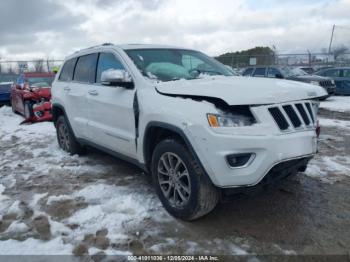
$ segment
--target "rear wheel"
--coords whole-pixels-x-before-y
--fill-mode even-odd
[[[175,217],[185,220],[194,220],[210,212],[217,204],[219,197],[218,191],[191,154],[183,144],[173,139],[166,139],[158,144],[154,151],[152,159],[152,173],[155,189],[163,205],[168,212]]]
[[[59,116],[56,123],[56,130],[58,143],[61,148],[65,151],[72,155],[76,154],[80,154],[84,152],[84,149],[79,143],[76,139],[71,129],[65,116]]]

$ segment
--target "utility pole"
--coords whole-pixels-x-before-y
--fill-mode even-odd
[[[328,54],[330,54],[331,50],[331,48],[333,40],[334,33],[335,27],[335,25],[333,25],[331,36],[329,47]]]

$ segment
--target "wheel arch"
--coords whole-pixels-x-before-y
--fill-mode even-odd
[[[153,121],[148,123],[145,129],[143,140],[143,154],[146,167],[149,172],[151,170],[150,167],[153,152],[157,144],[161,141],[167,138],[174,138],[179,140],[183,143],[193,156],[205,173],[207,173],[201,162],[191,143],[186,135],[183,130],[178,127],[171,124],[166,123],[162,122]]]
[[[52,120],[56,128],[56,123],[59,117],[62,115],[66,118],[68,125],[72,132],[75,137],[75,135],[74,131],[71,125],[68,117],[64,108],[61,104],[55,103],[53,103],[52,106]]]
[[[52,105],[52,111],[53,121],[56,126],[56,123],[59,116],[64,115],[67,119],[67,117],[64,107],[62,105],[55,103],[53,104]]]

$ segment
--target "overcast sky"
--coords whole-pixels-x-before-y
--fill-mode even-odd
[[[328,48],[332,24],[344,27],[336,31],[336,44],[345,44],[350,43],[350,0],[210,0],[88,0],[84,1],[74,0],[0,0],[0,56],[4,58],[17,59],[25,59],[50,56],[56,58],[61,58],[78,49],[106,42],[119,43],[159,43],[199,49],[211,55],[216,55],[224,52],[241,50],[251,48],[255,46],[275,46],[280,53],[297,52],[304,52],[308,49],[315,52],[320,52],[322,48]]]

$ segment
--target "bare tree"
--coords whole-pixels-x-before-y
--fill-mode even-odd
[[[44,70],[44,60],[42,59],[37,59],[39,60],[35,60],[33,63],[35,73],[36,72],[43,72]]]

